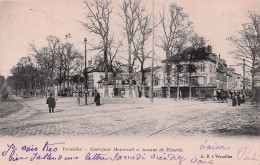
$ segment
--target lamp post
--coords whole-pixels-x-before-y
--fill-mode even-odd
[[[87,89],[88,91],[87,86],[87,82],[88,84],[87,79],[87,71],[86,64],[87,66],[86,61],[86,48],[87,38],[84,38],[85,46],[85,62],[84,75],[85,89],[85,105],[87,105]]]

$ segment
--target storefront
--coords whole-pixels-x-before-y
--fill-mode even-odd
[[[191,93],[192,97],[199,98],[211,98],[215,96],[216,94],[216,86],[205,86],[203,87],[201,86],[191,87]],[[179,97],[184,99],[189,97],[189,87],[185,86],[186,87],[179,87]],[[170,98],[176,98],[177,96],[177,87],[170,87]],[[166,87],[162,87],[162,91],[161,94],[163,98],[166,98],[168,93],[168,88]]]

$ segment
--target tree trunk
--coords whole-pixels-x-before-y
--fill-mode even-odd
[[[104,57],[105,67],[106,65],[105,70],[105,79],[104,84],[105,90],[104,97],[109,97],[108,92],[108,65],[107,52],[107,48],[105,47],[104,53]]]
[[[114,92],[116,88],[116,76],[114,74],[113,77],[114,85],[113,94],[115,98],[115,92]],[[117,96],[118,98],[118,95]]]
[[[167,90],[168,94],[167,92],[167,98],[170,98],[171,97],[170,92],[171,79],[170,74],[171,65],[168,63],[166,63],[166,68],[167,66],[166,70],[167,78]]]
[[[67,76],[68,74],[67,86],[68,84],[68,91],[67,95],[69,98],[70,94],[70,83],[69,70]],[[88,83],[88,82],[87,81],[87,83]]]
[[[129,97],[132,98],[133,97],[132,92],[132,88],[130,84],[131,84],[132,78],[132,73],[131,58],[131,39],[128,39],[128,66],[129,80]]]
[[[252,67],[252,103],[255,103],[256,101],[256,96],[255,83],[255,73],[254,68],[255,70],[255,65],[253,62]]]
[[[179,100],[179,74],[177,72],[177,98],[176,96],[178,102]]]
[[[63,86],[63,92],[65,92],[65,83],[66,71],[64,71]]]
[[[48,95],[48,83],[46,79],[45,89],[45,93],[47,95],[45,95],[47,99]]]
[[[141,63],[141,81],[142,93],[141,97],[144,98],[145,96],[145,76],[143,63]]]
[[[132,40],[128,39],[128,73],[131,73],[131,41]]]
[[[189,72],[189,98],[190,102],[192,98],[191,92],[192,94],[191,89],[191,85],[192,87],[191,80],[191,72]]]

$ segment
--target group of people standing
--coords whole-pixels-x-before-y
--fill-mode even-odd
[[[245,96],[246,95],[242,94],[242,97],[240,93],[234,93],[234,96],[233,94],[231,100],[232,98],[232,106],[237,106],[238,105],[239,106],[243,103],[245,103]]]

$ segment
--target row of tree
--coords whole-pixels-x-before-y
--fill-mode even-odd
[[[204,38],[197,35],[194,31],[193,24],[189,19],[188,15],[184,13],[183,8],[174,3],[169,5],[168,10],[164,9],[159,14],[159,21],[153,25],[151,16],[142,0],[123,0],[120,5],[121,11],[118,13],[122,21],[120,25],[123,30],[127,41],[128,55],[126,59],[130,82],[133,77],[134,64],[138,62],[140,67],[143,95],[145,84],[145,65],[150,57],[151,52],[147,44],[152,33],[152,28],[158,29],[161,33],[156,35],[158,41],[156,45],[165,52],[165,58],[169,59],[177,54],[179,54],[187,47],[192,46],[194,50],[192,54],[197,55],[200,49],[205,46],[206,42]],[[84,62],[84,58],[75,48],[73,44],[68,42],[62,43],[60,39],[54,36],[48,36],[46,45],[38,48],[34,43],[29,43],[30,56],[22,58],[16,66],[11,71],[13,76],[9,78],[14,89],[28,93],[36,89],[40,89],[41,93],[46,93],[55,84],[59,86],[59,91],[66,90],[61,86],[67,81],[68,90],[71,81],[78,82],[83,81],[84,73],[88,72],[83,70]],[[116,43],[117,38],[113,35],[111,28],[111,15],[113,9],[111,0],[92,0],[83,2],[86,10],[86,16],[82,23],[88,32],[94,34],[100,41],[96,44],[91,44],[91,50],[99,52],[95,58],[96,63],[104,69],[105,73],[104,85],[105,89],[105,97],[108,96],[108,72],[112,72],[114,80],[124,64],[119,60],[118,55],[119,50],[122,46],[122,40]],[[252,79],[252,87],[254,90],[255,78],[255,69],[259,61],[259,14],[253,13],[249,13],[249,17],[252,21],[247,24],[243,24],[243,28],[238,36],[228,38],[236,45],[236,50],[233,52],[238,60],[246,59],[247,65],[251,67]],[[176,61],[167,61],[165,70],[167,78],[168,91],[170,91],[172,65],[179,65]],[[182,53],[192,63],[191,53]],[[131,86],[130,84],[129,91],[130,98],[133,95]],[[178,67],[176,67],[175,75],[178,80]],[[189,77],[191,77],[192,67],[190,63]],[[191,83],[190,85],[190,98],[191,96]],[[170,97],[170,92],[168,92],[168,97]]]
[[[120,6],[121,10],[119,14],[122,21],[121,25],[128,43],[128,56],[126,59],[130,82],[131,83],[134,76],[133,73],[135,63],[139,62],[141,74],[142,90],[144,95],[145,83],[145,65],[150,57],[151,51],[147,48],[147,43],[152,32],[152,25],[155,28],[161,28],[163,33],[158,35],[159,41],[157,46],[164,50],[167,58],[169,58],[183,50],[189,44],[196,48],[205,46],[205,39],[194,34],[192,22],[189,20],[188,15],[183,12],[183,8],[174,3],[169,6],[168,10],[164,10],[160,14],[159,22],[154,25],[152,24],[151,15],[147,10],[146,5],[140,0],[124,0]],[[70,81],[80,80],[82,83],[82,78],[87,71],[84,72],[83,65],[84,57],[75,49],[73,44],[67,42],[63,44],[60,39],[55,36],[46,37],[47,45],[38,48],[34,43],[29,43],[30,56],[22,58],[16,66],[11,71],[13,76],[9,77],[9,81],[16,93],[21,91],[25,94],[32,93],[37,93],[35,89],[40,89],[40,94],[46,93],[55,84],[59,86],[59,92],[63,91],[62,86],[66,81],[69,90]],[[91,51],[98,51],[97,55],[95,59],[99,66],[103,66],[105,73],[104,85],[105,89],[105,97],[108,96],[108,72],[112,72],[114,80],[120,72],[123,62],[119,61],[117,55],[122,45],[122,40],[116,43],[111,28],[111,13],[113,12],[112,1],[108,0],[93,0],[83,2],[87,10],[85,20],[81,23],[88,31],[99,37],[100,41],[98,44],[92,44]],[[168,84],[170,87],[170,70],[172,63],[165,65],[170,67],[166,69],[167,74]],[[132,88],[130,84],[129,89],[129,94],[132,98]]]
[[[73,44],[68,42],[62,43],[60,39],[54,36],[47,36],[46,39],[46,45],[42,47],[38,48],[32,41],[29,45],[30,56],[24,57],[21,58],[17,65],[13,67],[11,71],[12,75],[11,77],[8,77],[8,84],[14,89],[16,94],[21,93],[24,95],[32,94],[47,95],[48,91],[53,90],[54,85],[58,85],[60,93],[65,90],[64,82],[68,82],[68,86],[67,90],[69,90],[70,81],[76,81],[74,77],[82,74],[82,70],[83,56],[75,48]],[[66,93],[69,94],[69,91]]]
[[[260,67],[260,13],[258,13],[254,11],[255,12],[249,12],[248,15],[248,22],[243,24],[242,23],[242,28],[237,35],[232,36],[227,39],[233,43],[235,49],[230,53],[234,55],[235,55],[235,59],[237,60],[238,65],[242,66],[244,65],[245,66],[244,70],[245,70],[246,75],[251,75],[251,86],[253,93],[253,100],[254,102],[256,91],[255,86],[257,82],[260,82],[258,75],[260,77],[259,68],[257,72],[257,67]]]
[[[194,33],[193,25],[191,21],[189,20],[188,15],[183,12],[183,8],[174,3],[169,6],[168,10],[164,10],[160,14],[159,22],[154,25],[152,24],[151,13],[147,12],[146,5],[140,0],[124,0],[120,6],[121,10],[119,14],[123,23],[121,26],[127,39],[128,47],[128,53],[127,62],[128,72],[130,76],[130,83],[133,76],[133,68],[137,60],[139,63],[140,69],[143,94],[144,94],[145,84],[145,64],[150,57],[151,51],[147,47],[148,40],[152,33],[152,28],[161,28],[163,33],[157,35],[159,39],[157,46],[161,48],[165,53],[167,59],[182,51],[186,46],[191,45],[195,48],[202,47],[205,45],[205,39]],[[112,2],[109,0],[95,0],[91,1],[83,1],[88,10],[85,21],[81,24],[91,33],[93,33],[100,37],[100,41],[98,45],[92,46],[96,49],[101,50],[104,64],[106,66],[105,73],[105,96],[108,96],[108,69],[114,61],[109,62],[108,58],[115,55],[110,52],[114,38],[110,26],[110,18],[112,11]],[[168,84],[168,88],[170,88],[170,72],[172,63],[167,63],[168,68],[166,68]],[[132,96],[132,89],[130,85],[129,90],[129,95]],[[168,92],[168,97],[170,97],[170,92]]]

